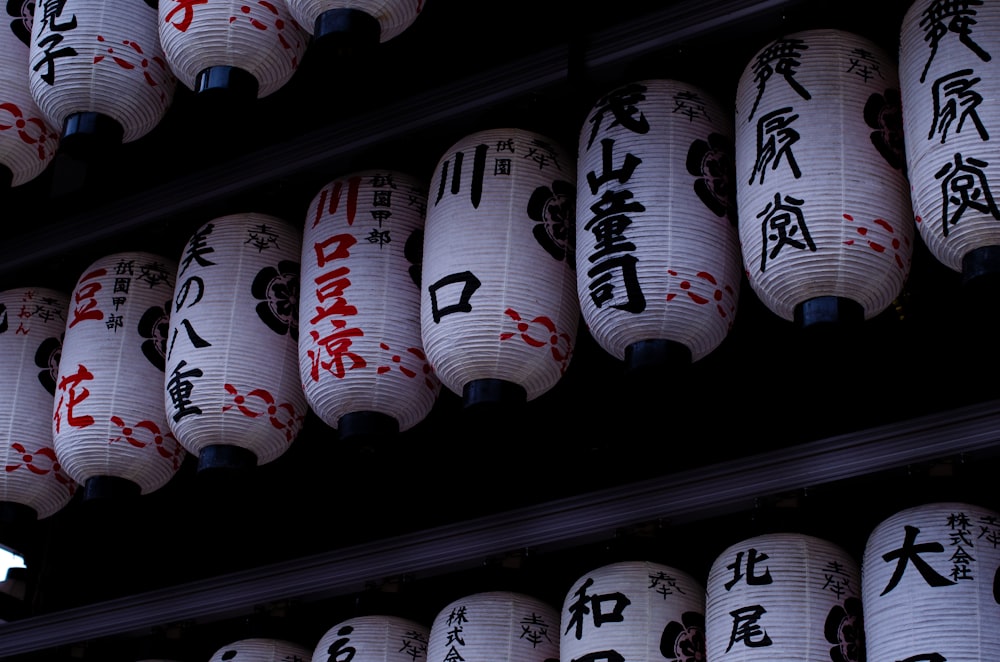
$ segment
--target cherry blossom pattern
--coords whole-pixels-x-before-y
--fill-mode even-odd
[[[572,339],[570,335],[564,332],[559,332],[549,316],[539,316],[529,320],[524,320],[517,311],[507,308],[504,313],[516,323],[517,332],[502,332],[499,337],[502,342],[517,336],[528,345],[534,347],[550,346],[552,358],[559,364],[562,372],[567,369],[572,353]]]
[[[395,368],[407,377],[412,379],[422,375],[426,387],[433,391],[437,391],[440,383],[436,376],[423,350],[417,347],[411,347],[401,352],[394,352],[387,343],[381,342],[379,347],[389,354],[389,364],[377,367],[376,372],[380,375],[388,373]]]
[[[907,270],[908,266],[902,255],[909,255],[910,240],[906,237],[901,238],[897,236],[895,231],[890,223],[880,218],[872,219],[872,226],[856,225],[856,232],[862,239],[863,245],[878,253],[884,253],[889,250],[894,251],[894,260],[898,268]],[[844,214],[844,219],[850,223],[854,223],[855,219],[852,215]],[[844,242],[848,246],[856,244],[856,239],[849,239]],[[900,251],[905,246],[906,250]]]
[[[133,40],[123,40],[122,43],[126,48],[124,55],[117,52],[115,46],[109,45],[105,48],[107,55],[96,55],[92,61],[96,65],[108,57],[121,68],[129,71],[138,70],[148,85],[153,88],[157,88],[161,103],[167,99],[167,84],[173,80],[173,75],[165,61],[161,56],[148,57],[141,46]],[[106,39],[98,34],[98,41],[104,43]]]
[[[222,407],[223,412],[234,410],[250,418],[256,418],[260,416],[267,416],[270,423],[274,428],[283,431],[287,442],[291,443],[297,435],[304,421],[305,415],[296,411],[295,405],[288,403],[276,403],[273,395],[265,389],[252,389],[245,395],[240,393],[236,387],[228,383],[223,386],[232,397],[231,403]]]
[[[147,420],[143,420],[131,425],[126,424],[123,418],[113,414],[110,419],[119,429],[119,435],[110,437],[109,444],[123,441],[136,448],[146,448],[151,444],[157,453],[162,457],[171,461],[173,470],[179,469],[182,457],[182,447],[176,440],[172,433],[162,431],[157,423]]]
[[[672,279],[681,278],[678,286],[684,295],[691,301],[699,305],[714,303],[719,316],[727,320],[731,329],[735,319],[736,299],[736,292],[731,285],[720,285],[718,281],[712,274],[702,271],[696,272],[692,278],[683,278],[676,270],[668,269],[667,272]],[[669,292],[666,297],[667,302],[675,300],[679,292]],[[701,294],[698,290],[706,291],[710,291],[706,294]]]

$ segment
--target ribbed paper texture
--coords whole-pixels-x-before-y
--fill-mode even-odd
[[[349,655],[352,662],[426,662],[429,633],[428,627],[408,619],[389,615],[371,615],[347,619],[331,627],[319,640],[311,658],[312,662],[339,662]]]
[[[208,662],[291,662],[310,659],[311,652],[298,643],[278,639],[261,637],[253,637],[235,641],[217,650]]]

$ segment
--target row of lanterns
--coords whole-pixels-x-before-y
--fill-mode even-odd
[[[837,544],[811,535],[789,532],[760,534],[727,547],[713,562],[705,584],[681,569],[648,560],[621,560],[593,569],[574,580],[559,609],[520,590],[487,590],[453,600],[438,612],[430,626],[393,614],[360,615],[341,621],[324,633],[313,649],[283,639],[249,638],[225,644],[212,656],[210,662],[274,662],[293,659],[316,662],[430,662],[503,660],[510,662],[661,660],[668,662],[772,662],[893,660],[911,662],[989,662],[1000,656],[1000,598],[995,589],[1000,566],[1000,513],[962,502],[934,502],[901,510],[880,523],[870,534],[860,564]]]
[[[735,123],[718,103],[695,86],[672,80],[641,80],[615,88],[595,103],[580,132],[577,158],[543,135],[517,128],[481,130],[456,142],[440,159],[428,185],[404,172],[368,170],[332,181],[315,195],[302,228],[267,214],[243,213],[216,218],[194,232],[180,257],[126,252],[105,256],[84,270],[71,297],[29,288],[4,292],[0,361],[17,368],[10,398],[35,397],[34,410],[55,402],[51,420],[28,421],[7,408],[0,499],[45,517],[65,503],[79,484],[88,496],[156,491],[177,471],[186,453],[196,454],[200,468],[250,467],[277,459],[298,435],[309,408],[344,437],[407,431],[429,414],[442,386],[462,396],[465,406],[530,402],[556,385],[570,364],[581,318],[601,347],[631,369],[689,364],[711,353],[733,328],[742,274],[773,313],[803,326],[868,319],[885,309],[901,291],[909,270],[914,231],[948,230],[938,249],[962,239],[978,272],[988,272],[990,245],[976,249],[963,215],[991,214],[986,179],[975,179],[967,166],[982,159],[957,154],[934,177],[941,196],[914,195],[922,211],[914,224],[903,167],[896,74],[886,54],[870,41],[834,29],[792,34],[763,48],[747,67],[738,90]],[[951,123],[941,110],[927,146],[910,148],[910,154],[923,154],[990,125],[968,104]],[[947,52],[943,41],[920,60],[932,74]],[[924,13],[919,3],[907,14],[906,33],[915,29]],[[945,205],[946,223],[927,223],[936,202]],[[999,19],[982,8],[980,26]],[[960,53],[972,50],[956,39]]]

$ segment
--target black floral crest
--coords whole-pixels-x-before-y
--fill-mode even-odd
[[[260,270],[251,285],[251,293],[259,302],[256,307],[257,316],[273,331],[281,335],[289,334],[294,340],[298,340],[298,307],[300,287],[299,280],[300,264],[290,260],[281,260],[277,267],[269,266]]]

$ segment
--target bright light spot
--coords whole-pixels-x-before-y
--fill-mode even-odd
[[[0,571],[5,579],[10,568],[26,568],[23,557],[8,550],[0,546]]]

